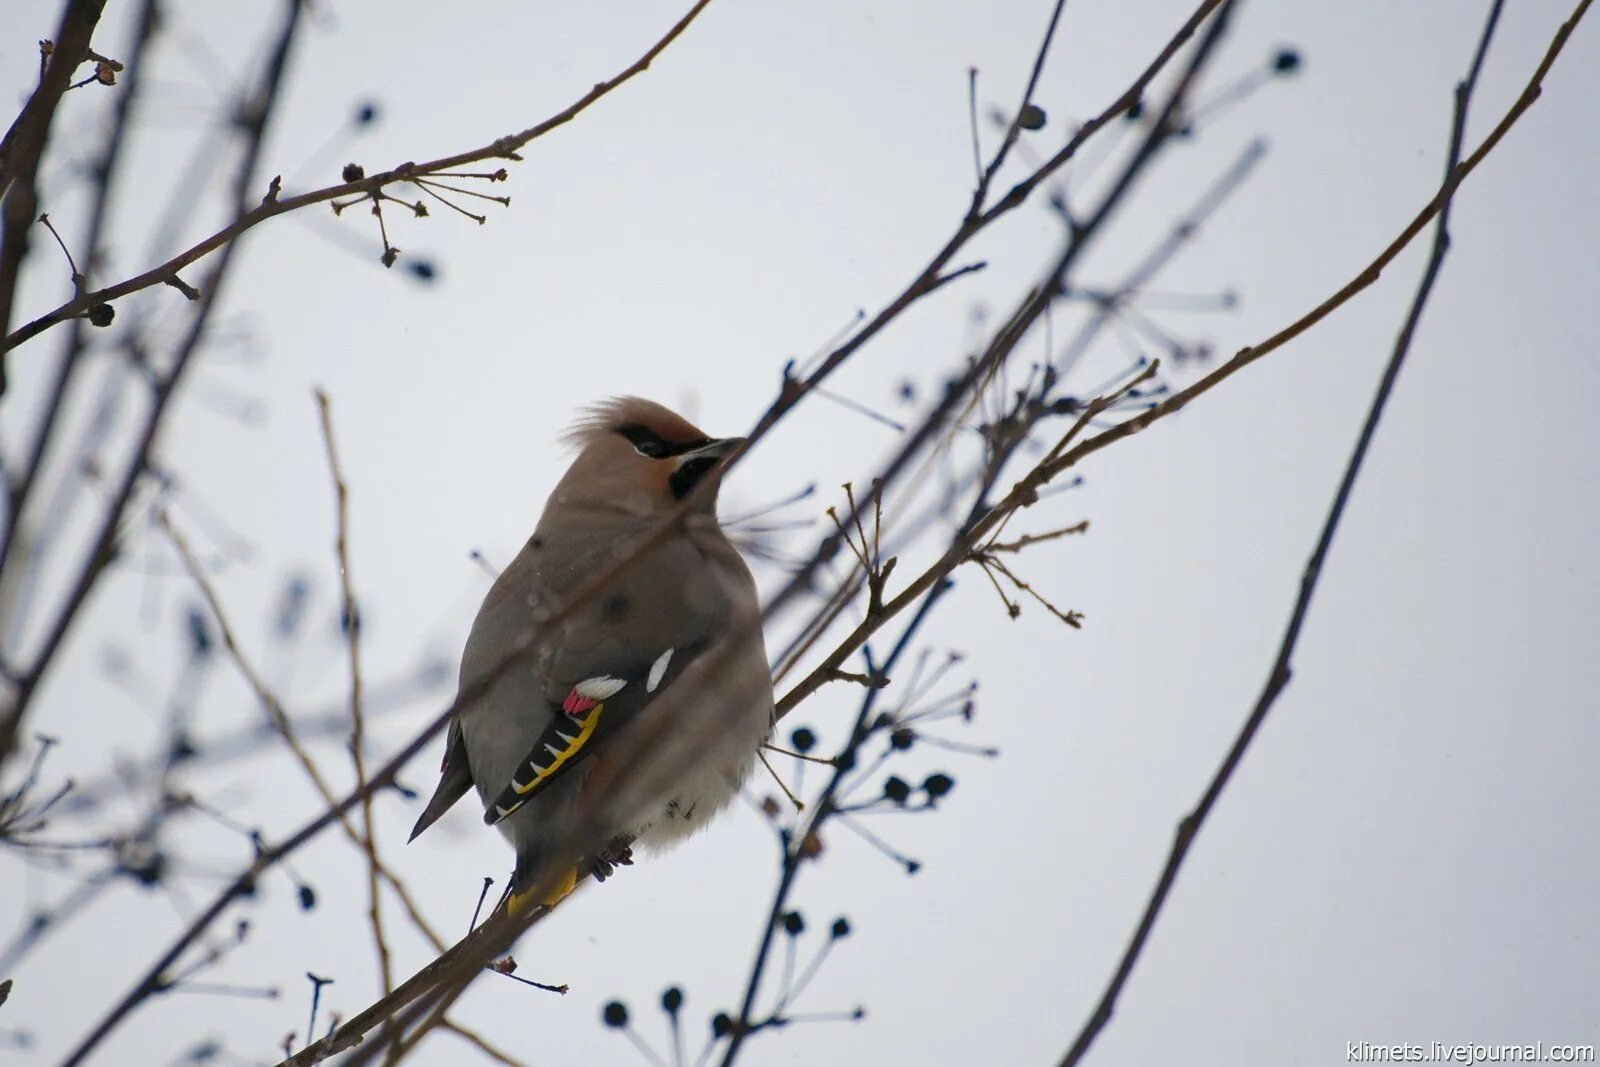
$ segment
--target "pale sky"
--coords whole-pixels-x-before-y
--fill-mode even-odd
[[[261,226],[245,245],[224,316],[255,339],[198,367],[162,453],[194,503],[179,519],[211,548],[227,528],[249,545],[214,576],[246,646],[298,712],[341,699],[331,498],[310,390],[329,391],[351,493],[352,573],[365,610],[368,678],[396,678],[428,658],[454,663],[488,579],[470,551],[501,565],[521,546],[566,461],[556,439],[579,405],[622,391],[674,404],[714,434],[743,433],[775,392],[781,370],[899,291],[957,224],[972,183],[965,72],[978,66],[980,107],[1014,107],[1050,6],[1045,0],[827,3],[718,0],[644,75],[525,152],[483,227],[453,216],[388,220],[403,259],[437,263],[434,286],[381,267],[371,218],[316,209]],[[1600,28],[1581,24],[1534,107],[1457,198],[1450,256],[1330,560],[1284,695],[1197,844],[1091,1063],[1343,1064],[1347,1043],[1591,1043],[1600,1038],[1597,654],[1600,358],[1595,353]],[[809,920],[802,961],[837,914],[852,922],[795,1011],[868,1010],[865,1021],[799,1024],[751,1040],[745,1064],[1054,1064],[1094,1005],[1165,858],[1176,822],[1196,800],[1264,681],[1312,543],[1423,264],[1422,239],[1368,291],[1313,331],[1150,430],[1090,458],[1081,488],[1050,497],[1014,525],[1031,533],[1089,519],[1090,531],[1025,554],[1024,577],[1086,620],[1078,632],[1027,606],[1013,623],[980,573],[968,570],[925,634],[929,649],[965,653],[944,688],[979,682],[976,720],[940,736],[1001,749],[996,760],[922,748],[889,769],[913,781],[943,769],[958,783],[938,813],[867,823],[923,867],[912,878],[839,825],[793,899]],[[1269,147],[1254,175],[1151,288],[1178,294],[1238,293],[1232,312],[1148,311],[1163,328],[1227,355],[1292,321],[1360,270],[1431,196],[1442,173],[1453,84],[1464,73],[1487,7],[1462,1],[1313,3],[1245,3],[1200,100],[1293,45],[1304,67],[1221,112],[1166,154],[1089,259],[1080,284],[1113,282],[1257,136]],[[263,168],[297,190],[333,183],[345,161],[378,168],[465,150],[542,119],[625,66],[682,14],[684,4],[322,3],[304,34]],[[518,945],[519,974],[572,986],[565,998],[485,977],[456,1016],[531,1064],[643,1064],[633,1047],[598,1024],[602,1003],[625,999],[644,1038],[667,1051],[659,992],[680,984],[692,1051],[715,1011],[736,1009],[778,868],[770,829],[739,805],[696,840],[581,893]],[[321,898],[303,914],[282,874],[246,909],[257,934],[206,980],[283,989],[278,1002],[178,992],[141,1008],[94,1062],[163,1063],[210,1035],[244,1062],[271,1062],[284,1032],[306,1026],[306,970],[335,977],[322,1003],[348,1017],[376,993],[362,869],[341,837],[327,833],[292,862]],[[182,664],[181,625],[195,597],[155,535],[142,532],[130,565],[100,590],[29,723],[62,739],[47,768],[85,782],[149,745]],[[121,884],[16,966],[0,1029],[28,1028],[36,1046],[6,1062],[53,1064],[248,856],[239,838],[195,820],[174,839],[190,863],[171,896]],[[109,271],[121,278],[171,252],[149,234],[279,7],[173,3]],[[973,246],[992,266],[925,303],[853,359],[831,388],[905,420],[901,381],[928,395],[981,337],[972,312],[1008,309],[1056,248],[1061,228],[1041,197]],[[1037,97],[1051,121],[1025,145],[1040,157],[1116,96],[1188,13],[1179,0],[1071,0]],[[731,477],[722,510],[739,515],[815,481],[819,496],[785,510],[789,551],[804,551],[843,480],[866,478],[899,435],[823,398],[812,398]],[[464,808],[407,848],[420,802],[378,802],[381,846],[441,930],[464,932],[483,875],[504,876],[511,853]],[[275,840],[319,807],[284,756],[203,769],[188,787]],[[1474,146],[1518,94],[1569,7],[1523,0],[1507,6],[1468,126]],[[0,84],[11,107],[30,86],[57,4],[1,0]],[[74,883],[0,855],[0,940]],[[61,338],[48,335],[15,352],[0,434],[6,450]],[[219,662],[198,694],[202,735],[258,720],[237,674]],[[292,573],[311,576],[311,632],[293,651],[271,647],[272,610]],[[394,751],[449,701],[439,686],[372,724],[377,756]],[[858,693],[838,687],[794,715],[836,745]],[[1085,392],[1128,362],[1137,335],[1110,333],[1068,389]],[[29,317],[67,297],[66,271],[34,270],[19,303]],[[110,92],[71,94],[63,130],[91,139]],[[391,908],[397,970],[408,975],[431,957]],[[1066,182],[1074,198],[1116,164],[1091,144]],[[216,228],[218,206],[205,200],[179,215],[183,245]],[[438,1035],[417,1063],[472,1062],[467,1046]],[[127,4],[113,4],[96,46],[121,55]],[[103,668],[109,648],[126,654],[141,681],[119,686]],[[181,322],[181,296],[163,288],[141,306]],[[81,198],[46,201],[56,223],[81,226]],[[343,124],[368,99],[382,118],[357,138]],[[334,740],[315,751],[341,783],[349,763]],[[925,536],[906,549],[905,576],[940,546]],[[431,789],[436,745],[403,778]]]

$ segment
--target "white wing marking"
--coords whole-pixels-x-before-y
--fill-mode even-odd
[[[597,700],[605,700],[620,691],[626,684],[625,680],[606,675],[603,675],[581,681],[574,686],[574,691],[586,698]]]
[[[647,678],[647,692],[653,693],[661,683],[664,677],[675,651],[675,648],[669,648],[653,663]]]

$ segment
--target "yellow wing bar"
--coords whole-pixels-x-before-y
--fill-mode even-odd
[[[505,790],[498,796],[485,813],[485,822],[491,825],[498,823],[521,807],[539,787],[556,777],[579,754],[594,735],[604,709],[604,703],[597,703],[579,716],[563,714],[557,716],[541,735],[524,763]]]

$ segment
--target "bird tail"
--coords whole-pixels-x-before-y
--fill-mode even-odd
[[[452,722],[447,739],[447,749],[441,772],[441,777],[435,791],[411,832],[408,842],[412,841],[436,821],[473,787],[473,781],[459,724]]]

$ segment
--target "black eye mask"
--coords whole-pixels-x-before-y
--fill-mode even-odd
[[[687,461],[678,467],[668,479],[668,487],[675,499],[682,500],[691,492],[699,481],[716,466],[721,457],[698,457]]]
[[[629,441],[640,455],[654,459],[663,459],[683,454],[711,443],[710,438],[701,438],[685,442],[668,442],[648,428],[637,424],[629,424],[617,428],[616,432]]]

